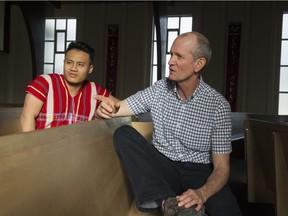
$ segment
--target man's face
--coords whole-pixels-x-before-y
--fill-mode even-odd
[[[67,80],[68,85],[82,85],[83,81],[87,78],[88,74],[92,73],[93,67],[94,66],[90,64],[89,54],[85,52],[75,49],[69,50],[66,54],[64,61],[64,75],[66,82]]]
[[[170,59],[168,63],[169,67],[169,76],[168,78],[174,81],[179,82],[185,81],[190,79],[190,78],[197,73],[194,72],[198,72],[196,68],[196,60],[195,62],[193,58],[191,52],[194,46],[196,39],[192,37],[185,37],[181,38],[177,38],[173,43],[170,51],[171,55]]]

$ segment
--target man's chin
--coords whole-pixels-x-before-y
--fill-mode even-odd
[[[79,86],[81,86],[83,82],[78,82],[74,80],[67,80],[65,81],[69,84],[68,85],[76,87]]]
[[[166,78],[172,81],[176,81],[176,78],[172,75],[170,75]]]

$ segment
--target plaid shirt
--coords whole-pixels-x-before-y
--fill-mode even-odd
[[[127,98],[126,101],[129,107],[136,116],[146,112],[151,112],[152,119],[154,128],[153,133],[153,144],[158,150],[169,158],[174,161],[201,163],[207,164],[212,163],[212,154],[222,154],[232,152],[231,141],[231,116],[230,105],[222,95],[205,83],[201,76],[199,85],[191,97],[185,101],[180,99],[176,86],[169,85],[166,78],[158,81],[153,85]]]

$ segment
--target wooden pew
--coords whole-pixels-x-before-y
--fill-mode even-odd
[[[21,133],[20,115],[23,107],[2,107],[0,109],[0,143],[0,161],[0,215],[42,215],[113,215],[146,216],[158,215],[139,212],[134,203],[131,188],[122,169],[122,165],[114,151],[112,136],[116,127],[128,123],[134,127],[150,142],[152,138],[152,122],[131,122],[131,118],[121,118],[105,121],[84,123],[34,132]]]
[[[245,128],[246,126],[245,139],[246,154],[247,164],[247,177],[248,197],[248,201],[250,202],[271,203],[275,203],[275,158],[274,154],[273,133],[273,127],[267,122],[262,121],[253,119],[248,119],[250,120],[245,120]]]
[[[287,216],[288,214],[288,207],[287,203],[288,199],[288,184],[287,186],[288,180],[288,125],[282,125],[277,128],[277,132],[274,133],[274,137],[275,159],[276,181],[276,208],[277,216]]]
[[[14,134],[0,137],[0,216],[31,216],[36,215],[87,216],[95,215],[100,216],[107,216],[114,215],[121,216],[128,215],[131,205],[133,199],[130,188],[120,162],[114,150],[112,134],[119,125],[130,123],[126,118],[120,118],[107,121],[94,121],[67,126],[31,132]]]
[[[288,184],[287,186],[288,178],[288,124],[282,121],[265,121],[257,119],[247,119],[245,122],[246,131],[245,136],[247,157],[248,185],[248,201],[250,202],[271,203],[276,205],[276,215],[281,216],[288,215],[288,208],[287,204],[288,196]]]
[[[18,133],[21,132],[20,116],[22,111],[22,107],[0,107],[0,136],[14,133]]]
[[[112,136],[115,128],[123,124],[127,124],[127,119],[123,122],[121,118],[108,121],[92,122],[56,128],[35,132],[21,133],[20,120],[21,108],[0,108],[1,135],[9,135],[0,138],[0,175],[0,215],[45,215],[101,215],[156,216],[160,215],[139,212],[136,208],[128,181],[113,147]],[[149,117],[145,122],[128,122],[135,128],[149,141],[151,140],[153,127]]]
[[[132,128],[133,126],[150,144],[152,140],[152,136],[153,128],[152,122],[136,122],[134,121],[130,124],[132,124]]]

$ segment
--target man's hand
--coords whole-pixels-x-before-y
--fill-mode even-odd
[[[188,208],[196,204],[197,205],[196,210],[198,210],[199,211],[208,198],[212,196],[216,193],[227,183],[229,176],[229,172],[230,168],[229,166],[230,154],[212,154],[213,166],[213,171],[209,177],[208,178],[206,182],[202,187],[195,190],[189,189],[180,195],[176,197],[179,203],[178,204],[179,206],[183,206],[187,208]]]
[[[186,208],[192,207],[193,205],[197,205],[196,206],[195,210],[198,211],[201,209],[203,205],[206,201],[206,200],[205,196],[201,190],[201,189],[194,190],[190,189],[189,189],[180,195],[176,197],[178,202],[179,207],[180,206],[184,206]]]
[[[119,103],[116,103],[110,99],[106,97],[98,95],[97,95],[93,97],[95,98],[94,99],[98,100],[101,102],[97,109],[95,113],[95,116],[106,119],[109,119],[115,117],[115,115],[118,111],[120,107]]]

